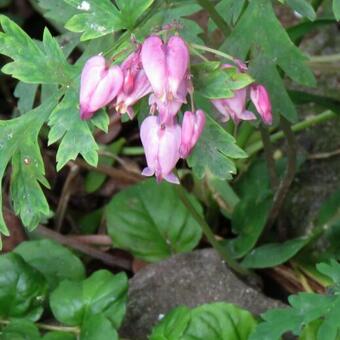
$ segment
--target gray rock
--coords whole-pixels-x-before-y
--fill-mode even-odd
[[[189,307],[194,307],[201,304],[219,301],[224,301],[236,304],[256,314],[260,314],[270,308],[279,307],[284,304],[267,297],[247,285],[228,269],[213,249],[204,249],[185,254],[180,254],[159,263],[150,265],[139,271],[130,281],[127,315],[120,334],[124,337],[135,340],[146,339],[151,329],[161,317],[173,308],[180,305],[185,305]]]

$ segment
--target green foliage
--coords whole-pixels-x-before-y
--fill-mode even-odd
[[[1,330],[1,339],[4,340],[23,340],[27,339],[32,340],[37,340],[41,339],[38,328],[37,328],[33,322],[25,319],[13,319],[7,326]]]
[[[42,274],[30,266],[23,260],[21,256],[13,253],[0,256],[0,271],[1,275],[0,300],[0,316],[5,319],[13,317],[20,318],[25,318],[34,321],[40,318],[43,311],[43,305],[47,292],[47,284]]]
[[[335,17],[337,21],[340,21],[340,0],[333,0],[333,10]]]
[[[311,71],[305,63],[306,59],[302,54],[298,48],[294,46],[286,32],[276,17],[272,5],[271,0],[257,0],[250,3],[233,31],[223,45],[229,52],[245,61],[249,52],[251,57],[250,68],[250,72],[256,80],[264,84],[269,90],[274,110],[274,113],[280,113],[291,121],[296,121],[297,115],[294,106],[289,97],[280,76],[278,66],[293,80],[303,85],[310,86],[315,85],[315,80]]]
[[[154,329],[149,340],[176,340],[205,339],[214,339],[247,340],[256,326],[256,322],[250,313],[234,305],[221,302],[202,305],[191,310],[183,306],[177,308],[168,313]]]
[[[79,108],[78,104],[77,93],[74,89],[69,89],[60,104],[54,109],[49,118],[48,124],[50,128],[48,137],[49,145],[61,140],[57,154],[57,170],[59,170],[70,160],[74,160],[80,153],[91,166],[96,166],[98,161],[98,146],[94,139],[91,129],[90,122],[86,121],[80,120],[79,115]]]
[[[236,168],[233,161],[231,159],[243,158],[247,157],[246,153],[236,145],[235,139],[228,133],[213,119],[208,115],[206,115],[206,124],[202,134],[192,154],[188,160],[188,163],[193,169],[194,174],[200,178],[203,178],[207,173],[215,176],[221,179],[231,179],[232,175],[236,173]]]
[[[291,8],[302,16],[307,18],[312,21],[315,20],[316,16],[316,14],[313,7],[310,2],[307,1],[309,0],[286,0],[287,3]]]
[[[52,290],[63,280],[69,279],[70,280],[81,280],[85,278],[85,270],[84,266],[77,256],[76,256],[68,249],[53,241],[45,239],[47,240],[43,240],[27,241],[20,244],[14,251],[17,254],[21,255],[27,263],[42,273],[45,277],[49,285],[50,290]]]
[[[245,87],[253,82],[253,80],[247,73],[239,73],[236,67],[232,67],[225,69],[221,69],[221,63],[212,61],[214,62],[207,62],[200,64],[193,65],[192,68],[195,90],[208,99],[215,99],[232,97],[235,90]]]
[[[93,0],[89,1],[83,0],[63,0],[68,4],[77,9],[80,14],[76,14],[67,22],[65,27],[71,31],[76,32],[83,33],[81,37],[82,41],[93,39],[124,29],[133,30],[138,18],[150,7],[154,0],[137,0],[133,2],[121,0],[116,2],[119,9],[109,0]]]
[[[105,270],[99,270],[83,281],[72,281],[66,280],[60,283],[58,287],[52,292],[50,299],[50,306],[53,313],[58,321],[70,326],[87,325],[84,327],[95,328],[98,326],[90,327],[87,322],[93,323],[99,326],[108,322],[102,320],[106,318],[111,323],[113,327],[118,328],[122,321],[125,311],[125,307],[127,296],[127,278],[125,273],[114,275]],[[97,320],[91,318],[99,315],[104,317]]]
[[[128,250],[135,256],[141,259],[151,262],[158,261],[176,253],[190,251],[196,246],[201,237],[201,231],[200,227],[180,200],[176,191],[173,185],[166,183],[157,184],[152,178],[122,191],[115,196],[106,208],[106,215],[109,233],[115,246]],[[193,196],[188,196],[197,209],[201,212],[202,210],[198,202]]]
[[[9,74],[18,79],[27,83],[58,84],[68,85],[74,76],[73,67],[67,63],[65,56],[56,41],[51,35],[47,28],[44,31],[43,40],[42,44],[35,42],[15,23],[5,16],[0,16],[0,22],[4,32],[0,34],[0,53],[9,56],[13,61],[5,65],[2,70],[5,74]]]
[[[340,311],[340,299],[339,295],[340,279],[340,264],[333,260],[328,264],[321,264],[317,266],[318,270],[332,279],[334,284],[333,288],[328,295],[321,295],[313,293],[300,293],[289,297],[289,302],[292,307],[269,310],[261,316],[265,321],[260,323],[253,334],[251,335],[250,340],[274,340],[278,339],[285,333],[290,331],[297,335],[303,334],[302,339],[306,338],[306,331],[303,330],[310,324],[313,329],[318,331],[314,335],[316,340],[334,340],[338,339],[338,334],[340,327],[338,320],[338,316]]]
[[[308,242],[308,238],[297,238],[295,239],[291,239],[282,243],[269,243],[259,247],[255,248],[246,256],[241,264],[248,268],[264,268],[273,267],[283,263],[287,261],[298,253]]]

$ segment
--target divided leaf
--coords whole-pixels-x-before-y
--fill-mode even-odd
[[[307,17],[309,20],[314,21],[316,18],[316,14],[313,7],[310,2],[307,1],[309,0],[286,0],[287,4],[295,11],[299,14],[304,17]]]
[[[90,126],[90,122],[81,120],[79,117],[79,108],[77,92],[74,88],[70,88],[66,93],[63,99],[53,111],[49,118],[48,124],[51,128],[48,137],[49,145],[50,145],[61,139],[57,154],[57,168],[58,172],[69,160],[75,160],[80,153],[86,161],[92,166],[96,166],[98,161],[98,146],[92,134]]]
[[[60,47],[55,39],[51,35],[47,28],[44,31],[43,40],[42,44],[33,40],[14,22],[5,16],[0,16],[0,22],[3,30],[0,34],[0,53],[9,57],[14,60],[6,64],[2,69],[5,74],[9,74],[18,79],[27,83],[44,84],[61,84],[68,85],[74,76],[74,69],[72,65],[68,64],[64,55]]]
[[[291,78],[302,85],[311,86],[315,86],[315,80],[313,75],[306,63],[306,58],[300,51],[291,41],[288,35],[278,20],[273,9],[272,0],[259,0],[250,2],[245,12],[242,16],[234,30],[225,42],[223,46],[232,54],[245,61],[249,52],[255,61],[255,65],[253,67],[253,61],[250,62],[250,71],[256,80],[262,83],[268,88],[273,104],[274,111],[283,115],[288,119],[292,121],[296,120],[297,114],[280,78],[277,67],[279,67]]]
[[[246,158],[247,154],[242,149],[237,146],[234,138],[228,133],[213,119],[208,115],[206,115],[206,124],[202,134],[191,156],[189,157],[188,162],[193,169],[194,174],[202,179],[207,172],[221,179],[231,179],[232,175],[236,173],[236,168],[232,159]]]
[[[335,17],[337,21],[340,21],[340,0],[333,0],[333,10]]]

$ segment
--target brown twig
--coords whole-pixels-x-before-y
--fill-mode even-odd
[[[340,155],[340,149],[339,149],[329,152],[318,153],[312,154],[307,157],[308,160],[320,160],[329,158]]]
[[[93,258],[95,258],[112,267],[118,267],[122,269],[130,271],[131,269],[131,263],[129,260],[106,253],[72,238],[63,235],[57,232],[47,228],[43,226],[39,226],[36,230],[38,234],[47,238],[53,239],[61,244],[69,247],[73,249],[81,252]]]
[[[144,179],[144,177],[138,174],[134,173],[128,172],[125,170],[117,169],[107,165],[101,164],[100,163],[97,167],[93,167],[88,164],[84,161],[80,159],[78,159],[73,162],[75,163],[81,167],[90,170],[99,172],[105,174],[114,179],[118,181],[122,186],[127,185],[129,185],[137,183]]]
[[[72,192],[72,182],[79,172],[79,168],[76,164],[72,163],[70,163],[70,170],[68,174],[62,190],[56,211],[55,216],[55,223],[56,229],[59,233],[60,232],[69,200],[71,196]]]
[[[100,235],[67,235],[67,238],[69,238],[80,242],[84,244],[99,246],[112,246],[112,242],[111,238],[107,235],[102,234]]]
[[[277,173],[276,168],[274,157],[273,147],[272,144],[270,140],[270,135],[267,129],[261,125],[260,125],[259,129],[260,131],[263,144],[264,148],[264,152],[265,156],[271,184],[272,189],[274,190],[277,188],[279,181]]]

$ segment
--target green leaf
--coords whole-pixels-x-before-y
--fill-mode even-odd
[[[102,315],[93,315],[86,319],[82,327],[81,332],[81,340],[118,340],[119,338],[116,330],[108,319]]]
[[[185,306],[181,306],[176,308],[171,311],[153,328],[152,333],[149,340],[174,340],[181,339],[185,331],[190,320],[190,312],[191,312],[189,308]]]
[[[21,115],[33,109],[33,106],[38,86],[37,84],[29,84],[22,82],[18,82],[14,92],[14,96],[19,99],[18,100],[17,107]]]
[[[220,179],[232,179],[232,174],[236,174],[236,168],[233,161],[230,159],[244,158],[248,156],[242,149],[237,146],[234,138],[229,134],[213,119],[208,115],[206,115],[206,124],[202,134],[191,156],[189,157],[188,162],[194,173],[197,177],[202,178],[208,173]]]
[[[19,255],[13,253],[10,253],[0,256],[0,316],[3,318],[15,317],[17,318],[22,317],[34,321],[38,320],[43,312],[43,305],[47,292],[47,284],[42,274],[27,264]]]
[[[53,313],[57,320],[62,323],[73,326],[82,325],[91,317],[99,314],[108,318],[115,328],[119,327],[125,313],[125,308],[127,296],[127,278],[125,273],[114,275],[105,270],[99,270],[82,282],[70,281],[67,280],[60,283],[56,290],[52,292],[50,299],[50,306]]]
[[[320,326],[317,337],[318,340],[337,340],[337,332],[339,328],[338,317],[340,310],[340,298],[337,296],[328,296],[311,293],[300,293],[296,295],[289,296],[289,302],[292,307],[286,308],[273,309],[268,311],[262,315],[264,322],[260,323],[253,334],[251,335],[250,340],[274,340],[278,339],[285,333],[289,331],[296,335],[300,335],[304,327],[315,320],[320,320]]]
[[[70,333],[62,332],[48,332],[43,338],[43,340],[76,340],[76,336]]]
[[[302,16],[307,18],[312,21],[316,19],[316,14],[313,7],[308,1],[304,0],[286,0],[287,4],[295,11]]]
[[[332,223],[333,224],[340,220],[340,189],[333,194],[324,202],[323,203],[320,209],[315,223],[316,227],[320,227],[330,223],[329,227],[332,227]]]
[[[108,132],[109,124],[110,121],[107,113],[106,110],[102,109],[97,112],[96,113],[91,120],[91,122],[94,126],[103,131],[106,133]]]
[[[116,0],[116,2],[120,10],[120,17],[122,21],[127,29],[132,30],[134,27],[136,23],[138,18],[153,4],[154,0],[136,0],[132,1],[120,0]]]
[[[333,0],[333,10],[335,17],[337,21],[340,21],[340,0]]]
[[[256,326],[256,322],[252,315],[247,311],[240,308],[234,305],[221,302],[203,305],[202,305],[192,310],[191,315],[191,319],[182,338],[183,340],[200,339],[217,339],[240,340],[248,340],[250,335]]]
[[[220,69],[220,63],[214,62],[207,62],[200,64],[192,65],[193,78],[195,87],[195,90],[205,97],[211,99],[215,99],[232,97],[234,93],[233,91],[245,87],[253,82],[253,80],[247,73],[239,73],[236,67],[232,67],[225,69]]]
[[[171,340],[216,339],[241,340],[247,340],[254,329],[257,323],[251,314],[247,311],[242,309],[235,305],[222,302],[205,304],[191,310],[184,306],[178,307],[167,314],[153,330],[150,340]]]
[[[268,195],[262,199],[257,200],[253,197],[242,198],[241,200],[235,208],[232,217],[232,229],[238,236],[232,240],[228,241],[227,245],[235,258],[239,258],[245,256],[255,245],[258,239],[261,235],[267,221],[268,214],[272,204],[272,196]]]
[[[65,279],[74,280],[81,280],[85,278],[85,270],[84,266],[78,257],[73,254],[70,250],[53,241],[47,239],[43,240],[25,241],[15,248],[14,252],[22,256],[28,264],[40,271],[45,277],[49,285],[50,290],[54,289],[59,283],[61,281]]]
[[[68,4],[79,10],[77,15],[73,16],[66,24],[65,27],[71,31],[83,33],[81,37],[82,41],[93,39],[124,29],[133,30],[138,18],[150,7],[154,0],[136,0],[132,2],[123,0],[116,1],[119,9],[109,0],[94,0],[90,1],[82,0],[63,0]]]
[[[283,115],[288,119],[292,121],[296,120],[297,115],[294,107],[280,78],[277,68],[278,66],[290,77],[295,81],[303,85],[310,86],[315,86],[315,80],[310,68],[305,64],[306,58],[302,54],[298,48],[294,46],[286,32],[276,17],[273,9],[271,0],[259,0],[250,2],[245,12],[242,16],[234,30],[225,42],[222,48],[226,49],[232,54],[245,61],[249,52],[253,57],[250,64],[250,72],[256,80],[262,83],[268,88],[273,105],[274,111]]]
[[[44,31],[43,40],[42,44],[34,41],[16,24],[8,18],[4,16],[0,16],[1,25],[4,32],[0,34],[0,53],[9,57],[14,60],[6,65],[1,69],[5,74],[9,74],[18,79],[27,83],[58,84],[68,85],[74,76],[74,70],[73,66],[68,64],[64,55],[56,40],[51,35],[47,28]]]
[[[122,191],[115,196],[106,208],[106,214],[108,230],[114,245],[120,248],[128,250],[135,256],[149,262],[155,262],[170,256],[175,253],[190,251],[196,246],[201,237],[201,229],[200,227],[180,200],[174,186],[168,183],[164,182],[157,184],[154,179],[150,179]],[[202,213],[202,209],[198,202],[193,196],[188,196],[197,209]]]
[[[88,121],[84,121],[80,119],[77,92],[73,89],[69,89],[61,102],[53,111],[49,118],[48,124],[51,128],[49,132],[48,139],[50,145],[61,139],[62,139],[57,152],[57,168],[58,172],[69,160],[75,160],[79,153],[91,166],[96,166],[98,162],[98,146],[92,134]]]
[[[4,328],[1,331],[1,339],[4,340],[37,340],[41,339],[38,328],[36,327],[34,323],[28,320],[22,319],[14,319]]]
[[[340,285],[340,266],[338,262],[333,259],[331,259],[329,264],[327,263],[323,263],[317,264],[317,270],[321,273],[327,276],[332,279],[332,280],[337,287],[335,288],[339,289]]]
[[[221,0],[216,7],[217,11],[230,26],[235,25],[235,24],[240,16],[243,8],[245,4],[245,0]],[[214,31],[217,27],[215,23],[210,18],[211,24],[210,22],[209,27],[210,31]]]
[[[74,15],[78,13],[78,11],[74,8],[63,1],[47,0],[39,0],[38,2],[39,6],[43,9],[44,13],[42,14],[48,19],[50,19],[55,22],[63,25]]]
[[[13,156],[12,167],[13,165],[11,187],[11,192],[14,208],[17,214],[20,214],[24,224],[31,229],[35,228],[41,219],[49,216],[49,210],[47,202],[39,183],[39,182],[48,187],[48,183],[44,177],[44,167],[38,143],[38,135],[42,125],[50,113],[56,105],[57,97],[53,97],[34,110],[27,113],[23,116],[7,121],[0,121],[0,180],[3,176],[7,166]],[[0,230],[3,234],[8,235],[8,231],[3,218],[2,209],[0,209]],[[0,207],[2,204],[2,198],[1,181],[0,184]]]
[[[246,256],[241,264],[248,268],[264,268],[273,267],[280,264],[285,262],[297,254],[308,242],[308,238],[295,238],[287,241],[283,243],[273,243],[264,245],[254,249]]]

